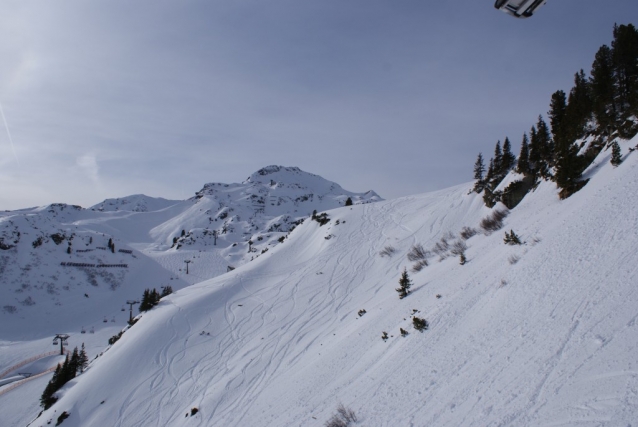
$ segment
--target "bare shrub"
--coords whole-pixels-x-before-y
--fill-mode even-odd
[[[414,264],[412,268],[413,272],[418,272],[429,265],[427,261],[428,260],[423,259]]]
[[[460,233],[460,237],[465,240],[467,240],[477,234],[477,230],[471,227],[465,227],[464,226]]]
[[[450,251],[453,255],[457,256],[464,255],[468,247],[464,240],[457,240],[453,243],[452,243]]]
[[[325,424],[326,427],[348,427],[353,423],[357,423],[357,418],[355,413],[351,409],[347,408],[342,404],[337,407],[337,413],[332,416]]]
[[[418,244],[412,246],[407,256],[409,261],[415,261],[424,260],[430,256],[430,255],[429,251],[425,250],[422,245]]]
[[[480,223],[480,227],[488,234],[489,234],[502,228],[503,224],[503,220],[509,215],[509,211],[505,210],[494,210],[491,215],[483,219]]]
[[[394,247],[390,246],[387,246],[379,253],[381,257],[386,257],[384,256],[391,257],[396,253],[396,249]]]

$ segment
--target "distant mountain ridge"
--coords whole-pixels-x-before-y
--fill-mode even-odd
[[[271,248],[283,242],[289,232],[315,211],[321,212],[345,205],[349,198],[353,204],[364,204],[382,200],[375,192],[357,193],[347,191],[337,184],[295,167],[269,166],[252,173],[242,184],[207,183],[188,200],[172,200],[139,194],[118,198],[110,198],[87,209],[63,203],[0,213],[0,296],[3,302],[0,315],[6,328],[0,328],[0,338],[17,328],[12,324],[18,317],[28,320],[37,312],[47,312],[53,319],[38,325],[43,332],[57,325],[64,328],[99,325],[104,316],[125,319],[120,309],[123,301],[138,298],[144,289],[170,285],[175,289],[222,274],[230,267],[237,267],[266,253]],[[69,304],[79,304],[96,313],[92,320],[75,326],[73,317],[64,315]],[[194,262],[194,272],[185,276],[185,261]],[[115,250],[109,250],[108,241],[113,241]]]

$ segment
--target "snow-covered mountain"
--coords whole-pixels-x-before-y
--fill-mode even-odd
[[[180,201],[138,195],[106,200],[88,209],[64,204],[12,211],[0,212],[0,321],[0,338],[9,339],[49,336],[60,331],[75,331],[102,328],[105,323],[123,326],[129,315],[125,301],[139,299],[146,288],[158,288],[170,285],[174,290],[218,275],[260,256],[282,241],[288,233],[316,210],[320,212],[343,205],[349,197],[355,205],[381,200],[373,191],[362,194],[349,192],[332,182],[294,167],[270,166],[255,172],[242,184],[206,184],[192,199]],[[185,260],[190,268],[187,276]],[[107,244],[113,242],[114,250]]]
[[[166,298],[123,334],[121,339],[97,357],[86,371],[59,391],[59,401],[29,425],[44,427],[66,415],[63,426],[323,426],[341,402],[356,413],[359,426],[633,425],[638,417],[638,375],[635,357],[638,350],[638,255],[635,250],[638,239],[638,156],[627,149],[638,144],[636,139],[620,143],[626,158],[616,169],[609,164],[610,153],[604,150],[584,174],[591,181],[580,191],[562,202],[553,183],[543,182],[503,219],[502,229],[494,231],[494,210],[485,207],[479,194],[469,193],[472,183],[428,194],[329,210],[325,222],[308,220],[297,226],[281,244],[232,271],[182,289]],[[9,425],[27,424],[37,413],[37,404],[27,404],[29,393],[41,393],[47,381],[45,377],[0,396],[0,413],[8,415]],[[190,203],[211,209],[233,190],[223,186],[210,186]],[[400,300],[395,289],[405,269],[413,282],[409,296]],[[6,346],[26,353],[44,342],[35,340]],[[522,245],[504,244],[505,231],[519,235]],[[413,326],[414,316],[429,321],[429,329],[419,332]],[[154,236],[171,236],[159,218]],[[264,214],[281,214],[264,198]],[[258,184],[268,189],[270,182],[266,173]],[[244,194],[242,209],[247,209],[251,195]]]

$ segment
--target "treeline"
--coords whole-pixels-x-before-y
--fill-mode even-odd
[[[155,288],[151,289],[145,289],[142,299],[140,303],[139,310],[141,312],[147,311],[151,309],[159,303],[160,299],[164,297],[173,293],[172,287],[168,285],[161,288],[161,292],[158,292]]]
[[[76,377],[78,373],[82,373],[88,366],[88,359],[83,342],[80,352],[75,346],[71,356],[67,355],[63,364],[58,364],[54,372],[52,379],[50,380],[40,398],[40,404],[45,410],[52,406],[58,399],[53,395],[69,381]]]
[[[568,94],[559,89],[552,95],[548,114],[549,124],[540,115],[528,134],[523,135],[518,160],[512,154],[510,141],[506,137],[502,147],[499,140],[486,170],[483,155],[479,154],[474,166],[475,192],[482,193],[486,205],[490,208],[500,201],[510,208],[516,206],[529,190],[538,184],[541,180],[554,181],[559,189],[561,198],[566,198],[583,187],[588,181],[581,178],[583,173],[605,146],[612,146],[617,163],[620,151],[615,138],[629,139],[638,133],[638,32],[632,24],[614,26],[611,47],[604,45],[596,53],[589,78],[582,69],[574,76],[574,85]],[[522,175],[522,179],[513,182],[502,190],[496,190],[505,176],[512,170]]]

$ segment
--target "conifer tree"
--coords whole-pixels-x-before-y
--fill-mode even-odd
[[[82,343],[81,348],[79,355],[78,366],[80,372],[84,372],[84,371],[88,366],[89,360],[86,352],[84,343]]]
[[[574,75],[574,85],[570,92],[565,112],[564,137],[567,144],[572,143],[576,140],[582,138],[585,134],[587,125],[592,115],[592,104],[590,92],[589,82],[582,69]]]
[[[548,112],[553,138],[556,144],[563,140],[565,132],[563,127],[564,123],[567,104],[567,100],[565,92],[561,90],[557,90],[552,96],[550,104],[550,111]]]
[[[612,142],[612,155],[610,161],[611,164],[615,167],[619,166],[622,162],[622,154],[621,149],[617,141]]]
[[[501,173],[504,177],[514,166],[516,159],[511,150],[511,144],[507,136],[503,144],[502,162],[501,169]]]
[[[483,189],[485,184],[484,177],[485,168],[482,153],[479,153],[476,161],[474,167],[474,179],[476,180],[475,185],[473,191],[480,193]]]
[[[145,289],[143,293],[143,296],[140,303],[139,307],[139,311],[142,312],[150,310],[152,306],[150,299],[150,291],[149,289]]]
[[[527,134],[525,133],[521,144],[521,148],[517,164],[516,172],[522,174],[529,175],[531,172],[529,162],[529,144]]]
[[[62,365],[58,364],[54,372],[52,379],[48,383],[40,398],[40,404],[45,410],[52,406],[57,400],[54,396],[55,392],[60,388],[60,380],[62,369]]]
[[[402,299],[406,297],[409,293],[409,290],[412,284],[408,275],[407,270],[408,269],[404,269],[404,270],[399,281],[399,283],[400,287],[395,289],[399,294],[399,298]]]
[[[499,181],[502,177],[503,163],[503,157],[500,140],[496,144],[494,154],[493,162],[493,166],[494,178]]]
[[[603,45],[596,54],[594,62],[592,65],[590,84],[593,114],[598,126],[598,131],[609,135],[615,126],[617,119],[617,109],[615,101],[614,71],[613,64],[612,51],[607,45]]]
[[[345,203],[345,206],[352,206],[353,204],[352,198],[348,197]]]
[[[623,119],[637,112],[638,106],[638,32],[632,24],[615,26],[613,31],[612,54],[614,69],[614,76],[618,106]],[[630,135],[622,135],[627,137]]]

